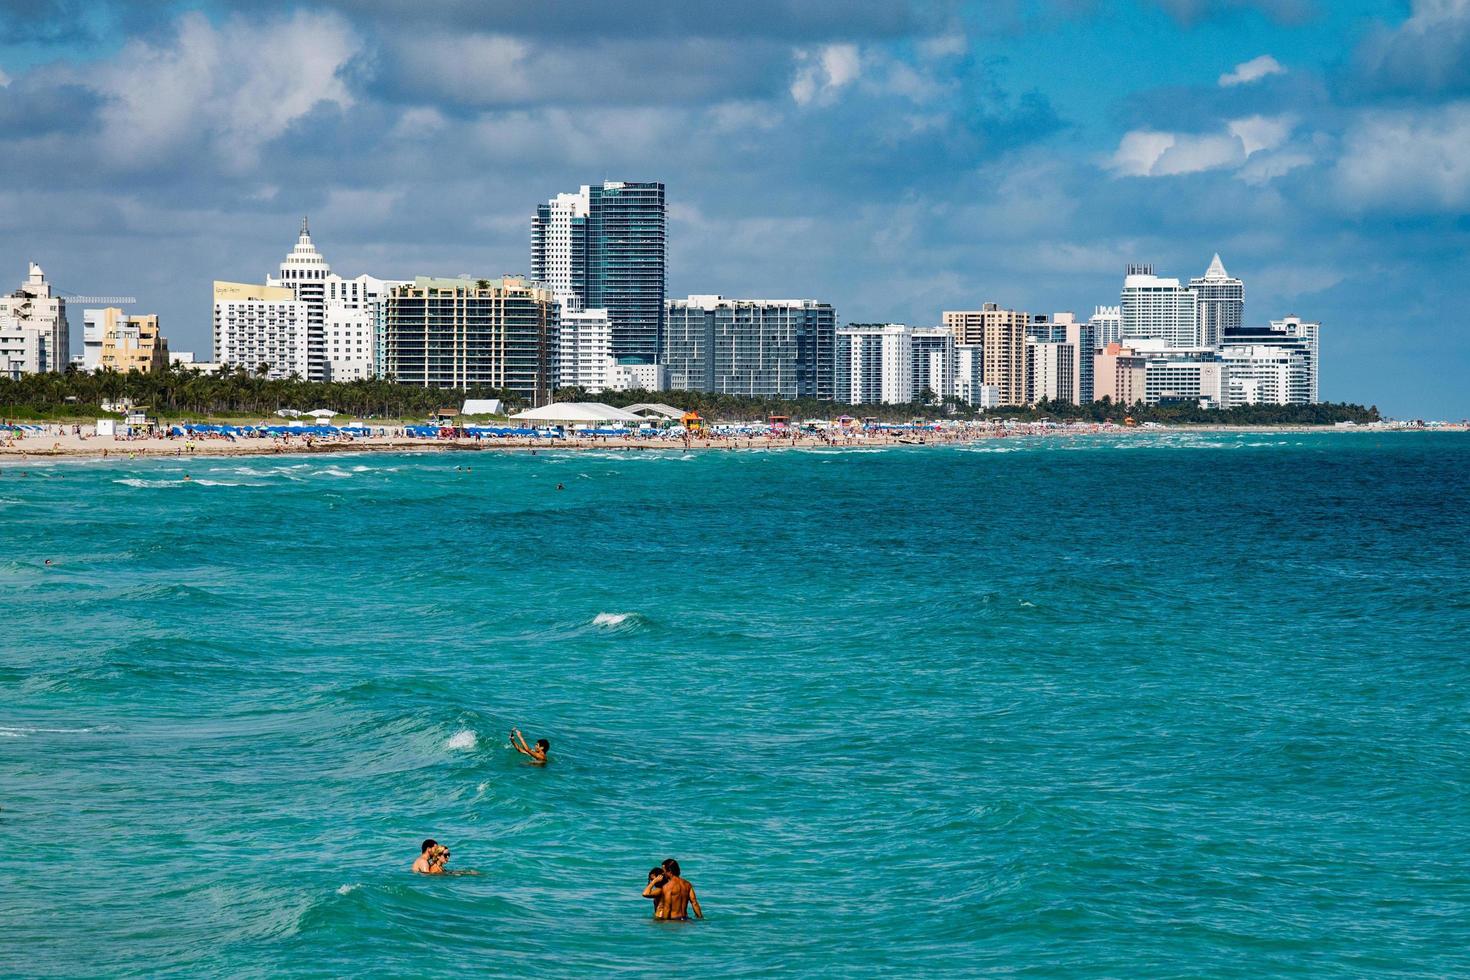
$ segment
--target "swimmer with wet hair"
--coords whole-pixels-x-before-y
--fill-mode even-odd
[[[534,748],[528,745],[519,729],[511,729],[510,738],[512,747],[522,754],[531,758],[532,764],[545,765],[548,760],[549,742],[545,737],[537,741]]]
[[[444,873],[443,863],[440,859],[440,851],[444,850],[447,855],[447,850],[440,847],[434,839],[425,839],[421,845],[421,853],[413,864],[411,869],[414,873],[435,875]]]

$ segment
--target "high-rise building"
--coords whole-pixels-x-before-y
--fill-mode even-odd
[[[1241,328],[1244,308],[1244,284],[1240,279],[1229,276],[1217,252],[1204,276],[1191,279],[1188,287],[1197,296],[1197,332],[1193,347],[1217,347],[1229,331]]]
[[[252,374],[262,373],[270,379],[305,378],[308,367],[308,338],[309,316],[306,303],[297,299],[294,291],[288,288],[214,281],[213,343],[214,361],[223,367],[240,368]]]
[[[127,315],[122,309],[115,307],[83,309],[83,352],[80,364],[83,371],[94,372],[101,367],[101,354],[105,336],[119,323],[126,321]]]
[[[550,402],[558,337],[560,305],[552,291],[516,277],[477,280],[419,277],[414,282],[389,289],[384,308],[385,372],[400,383],[433,388],[474,388],[507,389],[539,406]]]
[[[1194,403],[1203,408],[1221,408],[1226,404],[1228,397],[1229,366],[1213,348],[1180,348],[1169,345],[1166,341],[1156,339],[1135,342],[1136,354],[1144,360],[1144,402],[1152,407],[1164,403]]]
[[[954,384],[951,396],[966,404],[978,406],[983,386],[983,347],[978,344],[957,344],[954,349],[955,359]]]
[[[1124,407],[1131,407],[1145,399],[1146,359],[1133,350],[1115,341],[1108,344],[1094,356],[1095,401],[1106,400],[1112,404]]]
[[[1301,405],[1310,403],[1310,367],[1306,352],[1299,348],[1266,345],[1228,344],[1221,348],[1221,355],[1229,369],[1225,407],[1249,405]]]
[[[913,367],[913,379],[912,388],[915,398],[935,401],[954,396],[956,380],[956,345],[952,329],[947,327],[916,328],[912,331]]]
[[[835,401],[851,404],[906,404],[914,401],[913,380],[913,341],[911,328],[903,324],[851,324],[836,331],[835,372]]]
[[[1026,403],[1026,337],[1030,322],[1029,314],[1023,311],[1003,309],[994,303],[985,303],[980,310],[943,312],[943,323],[954,331],[957,344],[980,344],[983,349],[983,384],[995,386],[999,391],[1002,405],[1022,405]]]
[[[1071,311],[1034,315],[1028,329],[1027,352],[1028,380],[1028,402],[1035,403],[1043,398],[1080,405],[1092,402],[1093,384],[1094,328],[1091,322],[1079,323]],[[1037,344],[1067,345],[1071,350],[1066,351],[1037,348]],[[1045,371],[1045,376],[1036,377],[1037,370]],[[1063,387],[1056,388],[1060,378]]]
[[[408,283],[402,280],[386,280],[367,275],[348,278],[330,272],[324,279],[323,381],[353,381],[381,376],[383,303],[390,288]]]
[[[1117,306],[1097,306],[1088,322],[1092,328],[1094,336],[1095,350],[1101,351],[1110,344],[1121,342],[1121,308]]]
[[[1152,266],[1135,264],[1127,269],[1120,304],[1121,322],[1120,337],[1122,342],[1130,344],[1138,340],[1161,340],[1170,348],[1194,348],[1198,346],[1197,294],[1182,285],[1177,278],[1163,278],[1154,276]]]
[[[579,387],[593,394],[617,388],[616,371],[617,363],[612,354],[612,325],[607,311],[603,309],[569,311],[563,305],[559,326],[556,388]]]
[[[330,379],[325,332],[327,279],[331,271],[328,263],[315,246],[310,235],[307,220],[304,216],[297,242],[279,266],[279,275],[266,277],[266,286],[290,289],[294,298],[304,304],[307,312],[307,364],[304,376],[308,381],[322,381]]]
[[[531,224],[531,277],[547,286],[574,311],[585,308],[606,308],[613,326],[613,354],[616,359],[654,364],[661,351],[665,308],[666,264],[666,224],[664,184],[656,182],[606,181],[599,185],[583,185],[577,194],[561,194],[538,207]]]
[[[1319,342],[1320,324],[1304,320],[1294,314],[1283,319],[1271,321],[1269,326],[1240,327],[1229,330],[1222,340],[1222,354],[1234,361],[1239,360],[1242,355],[1231,356],[1230,349],[1234,347],[1274,347],[1301,352],[1306,370],[1305,387],[1306,404],[1320,402],[1319,391],[1320,350]]]
[[[69,331],[64,298],[53,294],[52,287],[38,263],[30,262],[27,278],[12,294],[0,297],[0,365],[8,377],[16,378],[24,374],[65,371],[69,360]]]
[[[672,390],[694,390],[763,397],[832,399],[835,313],[831,305],[813,300],[730,299],[716,295],[691,295],[687,299],[667,301],[663,362],[668,369],[668,384]]]
[[[1032,405],[1042,401],[1072,403],[1076,392],[1077,354],[1075,346],[1065,341],[1044,341],[1031,337],[1026,341],[1027,373],[1027,402]]]
[[[167,340],[161,335],[157,314],[124,316],[119,308],[110,308],[102,312],[115,314],[105,319],[105,328],[99,355],[99,368],[124,373],[135,371],[142,373],[160,373],[167,370],[170,362]]]
[[[1072,394],[1072,403],[1080,405],[1090,404],[1094,399],[1094,358],[1097,347],[1095,326],[1092,321],[1078,322],[1072,313],[1058,313],[1056,318],[1063,328],[1064,334],[1062,339],[1073,346],[1075,363],[1075,382]]]

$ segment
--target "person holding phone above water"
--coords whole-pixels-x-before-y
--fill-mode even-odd
[[[518,752],[531,758],[533,765],[544,765],[548,762],[549,742],[546,738],[538,739],[534,748],[528,745],[519,729],[512,729],[510,735],[511,746]]]

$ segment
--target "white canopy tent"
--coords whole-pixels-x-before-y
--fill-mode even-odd
[[[511,416],[511,420],[550,425],[604,424],[608,423],[625,424],[635,424],[646,420],[630,412],[602,403],[580,402],[562,402],[528,410]]]

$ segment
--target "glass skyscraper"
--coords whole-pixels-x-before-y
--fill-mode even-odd
[[[532,222],[531,259],[533,278],[549,287],[570,310],[605,308],[612,325],[612,354],[616,360],[633,363],[656,363],[663,343],[666,276],[666,220],[664,184],[657,182],[604,181],[601,185],[583,185],[578,193],[561,195],[538,207]]]
[[[813,300],[730,299],[715,295],[698,295],[667,302],[665,337],[662,360],[669,370],[669,389],[702,391],[761,397],[833,399],[835,313],[831,305]]]

